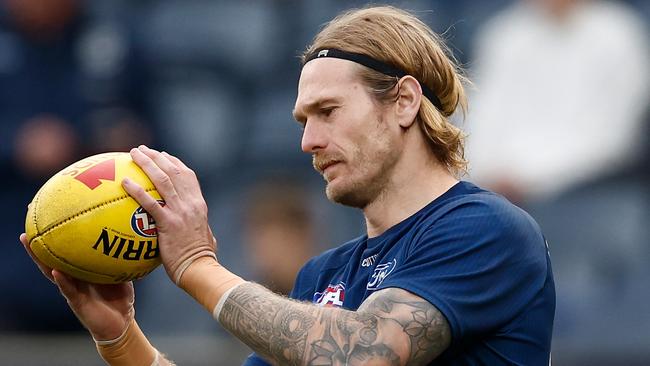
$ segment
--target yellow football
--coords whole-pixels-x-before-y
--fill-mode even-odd
[[[37,193],[29,206],[26,218],[26,232],[31,250],[45,264],[79,279],[94,283],[107,284],[125,282],[142,277],[154,270],[160,263],[156,228],[153,218],[121,187],[121,181],[127,177],[139,184],[153,197],[164,204],[154,186],[147,176],[132,160],[128,153],[112,152],[95,155],[79,161],[62,170],[46,182]]]

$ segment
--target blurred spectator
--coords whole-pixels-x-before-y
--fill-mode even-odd
[[[306,191],[298,185],[287,180],[279,180],[275,179],[258,183],[252,187],[248,195],[246,208],[244,212],[243,239],[246,255],[253,268],[253,275],[255,279],[277,293],[288,294],[293,287],[294,281],[299,270],[317,251],[314,245],[315,235],[315,225]]]
[[[475,78],[478,90],[472,100],[468,126],[470,134],[467,149],[471,166],[470,174],[477,181],[517,201],[533,201],[551,197],[574,185],[624,168],[639,155],[639,142],[644,130],[641,121],[650,99],[650,57],[648,31],[640,17],[621,3],[584,0],[525,0],[516,3],[489,21],[481,32],[477,42]]]
[[[87,17],[80,0],[7,0],[2,3],[0,29],[0,114],[3,122],[0,132],[14,144],[3,144],[0,153],[0,163],[30,180],[41,181],[77,158],[102,151],[124,148],[124,142],[150,142],[154,132],[143,128],[146,111],[144,100],[145,75],[122,24]],[[102,132],[114,124],[121,124],[126,134],[122,139],[108,138]],[[122,115],[105,113],[109,110],[123,110]],[[125,116],[130,120],[124,125]]]
[[[9,301],[0,302],[0,330],[62,330],[79,328],[54,288],[42,280],[27,259],[23,250],[15,244],[17,235],[24,230],[24,218],[21,214],[42,183],[53,174],[72,162],[87,155],[106,151],[125,150],[140,143],[152,143],[156,133],[149,121],[145,102],[146,74],[133,47],[125,23],[89,16],[85,2],[78,0],[5,0],[0,3],[0,122],[0,168],[3,172],[4,184],[0,194],[1,207],[11,207],[19,210],[2,214],[0,232],[3,241],[5,265],[0,266],[0,290]],[[50,312],[43,312],[40,306],[43,302],[50,303]]]
[[[75,130],[64,120],[52,115],[39,115],[26,120],[20,127],[14,141],[14,162],[25,175],[38,178],[45,177],[62,168],[67,162],[71,162],[75,158],[78,137]]]
[[[648,30],[639,15],[622,3],[591,0],[523,0],[517,2],[487,22],[477,39],[475,78],[477,89],[470,103],[468,151],[472,178],[525,206],[541,225],[549,242],[557,287],[556,325],[554,331],[554,348],[562,352],[579,349],[597,349],[607,354],[614,354],[625,346],[631,355],[647,349],[647,343],[632,340],[646,338],[650,321],[649,294],[637,289],[647,286],[650,232],[644,224],[649,218],[648,186],[639,170],[643,165],[642,143],[647,143],[644,117],[650,103],[650,42]]]

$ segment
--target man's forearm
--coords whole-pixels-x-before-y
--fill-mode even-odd
[[[182,287],[208,310],[213,313],[224,327],[259,354],[277,365],[302,365],[367,364],[372,361],[384,365],[420,365],[428,363],[448,347],[451,339],[449,327],[445,318],[435,307],[425,300],[402,289],[393,288],[380,290],[368,297],[356,312],[337,308],[327,308],[294,301],[273,293],[260,285],[245,282],[214,262],[205,261],[189,267],[181,282]]]
[[[265,358],[279,365],[328,365],[341,364],[360,365],[375,362],[384,365],[424,364],[448,347],[449,335],[443,330],[448,330],[446,323],[441,328],[441,316],[438,312],[423,311],[416,302],[397,300],[393,302],[380,300],[360,311],[355,312],[336,308],[324,308],[290,300],[274,294],[261,286],[249,283],[239,286],[226,298],[218,319],[223,326]],[[442,335],[438,329],[443,329]]]
[[[254,351],[277,364],[300,364],[305,357],[308,334],[311,328],[315,326],[319,318],[319,309],[283,298],[256,284],[243,284],[234,290],[228,297],[224,303],[218,319],[222,326],[228,330],[253,349]]]

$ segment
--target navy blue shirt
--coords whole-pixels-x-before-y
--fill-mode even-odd
[[[301,269],[290,297],[324,306],[336,306],[355,311],[372,292],[387,288],[401,288],[419,296],[434,305],[448,319],[453,343],[430,365],[548,365],[555,308],[555,290],[548,250],[539,226],[529,215],[500,196],[481,189],[469,182],[460,182],[422,209],[377,237],[362,236],[312,259]],[[254,353],[246,360],[245,365],[268,365]]]

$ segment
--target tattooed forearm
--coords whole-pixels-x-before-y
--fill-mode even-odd
[[[306,346],[307,333],[315,322],[317,308],[304,305],[281,297],[258,285],[252,284],[245,284],[240,286],[232,292],[224,304],[220,314],[219,320],[222,325],[258,353],[283,365],[288,364],[299,364],[298,360],[303,360]]]
[[[276,295],[258,285],[245,284],[234,290],[226,301],[220,315],[221,324],[262,356],[279,365],[330,365],[339,364],[356,365],[371,364],[392,365],[419,365],[429,363],[448,346],[450,340],[449,329],[445,318],[427,301],[400,289],[388,289],[379,291],[368,298],[356,312],[339,309],[317,307],[313,305],[296,302]]]

